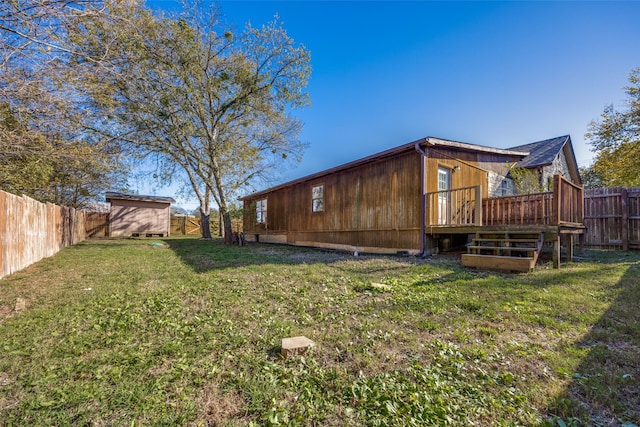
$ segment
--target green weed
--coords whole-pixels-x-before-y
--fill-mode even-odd
[[[570,426],[618,424],[640,424],[640,396],[640,321],[636,315],[640,298],[640,254],[588,251],[583,260],[556,270],[541,268],[530,274],[506,275],[461,269],[455,259],[440,255],[424,261],[405,257],[363,256],[282,246],[258,245],[231,248],[218,241],[172,238],[155,247],[143,239],[89,241],[73,247],[0,281],[0,425],[367,425],[376,426],[425,425],[517,425]],[[317,344],[305,357],[280,358],[280,339],[304,334]],[[14,312],[17,298],[27,301],[25,311]],[[371,283],[384,283],[388,288],[373,287]]]

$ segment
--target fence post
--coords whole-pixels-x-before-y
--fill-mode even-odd
[[[621,199],[620,209],[621,207],[621,230],[622,250],[627,251],[629,247],[629,221],[628,217],[629,211],[628,204],[628,189],[625,187],[621,189],[620,201]]]

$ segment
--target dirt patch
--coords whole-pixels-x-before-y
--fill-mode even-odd
[[[5,410],[7,410],[19,404],[21,399],[16,396],[12,396],[10,392],[9,394],[5,395],[4,396],[0,395],[0,413]],[[0,372],[0,393],[5,388],[9,386],[14,383],[15,379],[10,377],[9,375],[3,372]]]
[[[0,373],[0,388],[8,386],[9,384],[13,383],[13,381],[9,376],[8,374],[1,372]]]
[[[13,308],[7,305],[0,305],[0,322],[11,315]],[[1,372],[0,374],[1,376]]]
[[[208,427],[235,425],[245,425],[250,421],[246,414],[246,403],[241,395],[235,391],[227,392],[222,391],[217,384],[209,383],[203,388],[198,399],[201,412],[193,424],[195,426],[210,426]]]

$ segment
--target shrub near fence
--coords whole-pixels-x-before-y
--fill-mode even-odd
[[[85,227],[85,213],[72,208],[62,207],[48,203],[44,204],[25,196],[21,197],[0,190],[0,278],[26,267],[46,257],[52,256],[64,247],[80,242],[86,238]]]

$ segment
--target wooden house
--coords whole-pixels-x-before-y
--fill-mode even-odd
[[[175,203],[174,199],[170,197],[125,194],[114,192],[106,192],[106,201],[110,203],[109,228],[109,237],[151,236],[155,235],[164,236],[169,236],[170,232],[170,211],[171,203]]]
[[[478,257],[485,263],[505,262],[504,269],[523,269],[521,259],[511,263],[503,258],[529,258],[526,264],[532,267],[544,242],[554,242],[554,259],[559,260],[560,236],[582,234],[582,188],[570,137],[564,136],[508,149],[501,149],[428,137],[327,170],[310,175],[242,198],[245,207],[244,226],[245,239],[252,241],[329,248],[358,252],[423,254],[467,243],[470,254],[462,260],[471,266]],[[542,193],[514,196],[514,185],[508,172],[515,166],[537,171],[541,184],[547,184],[550,190]]]

